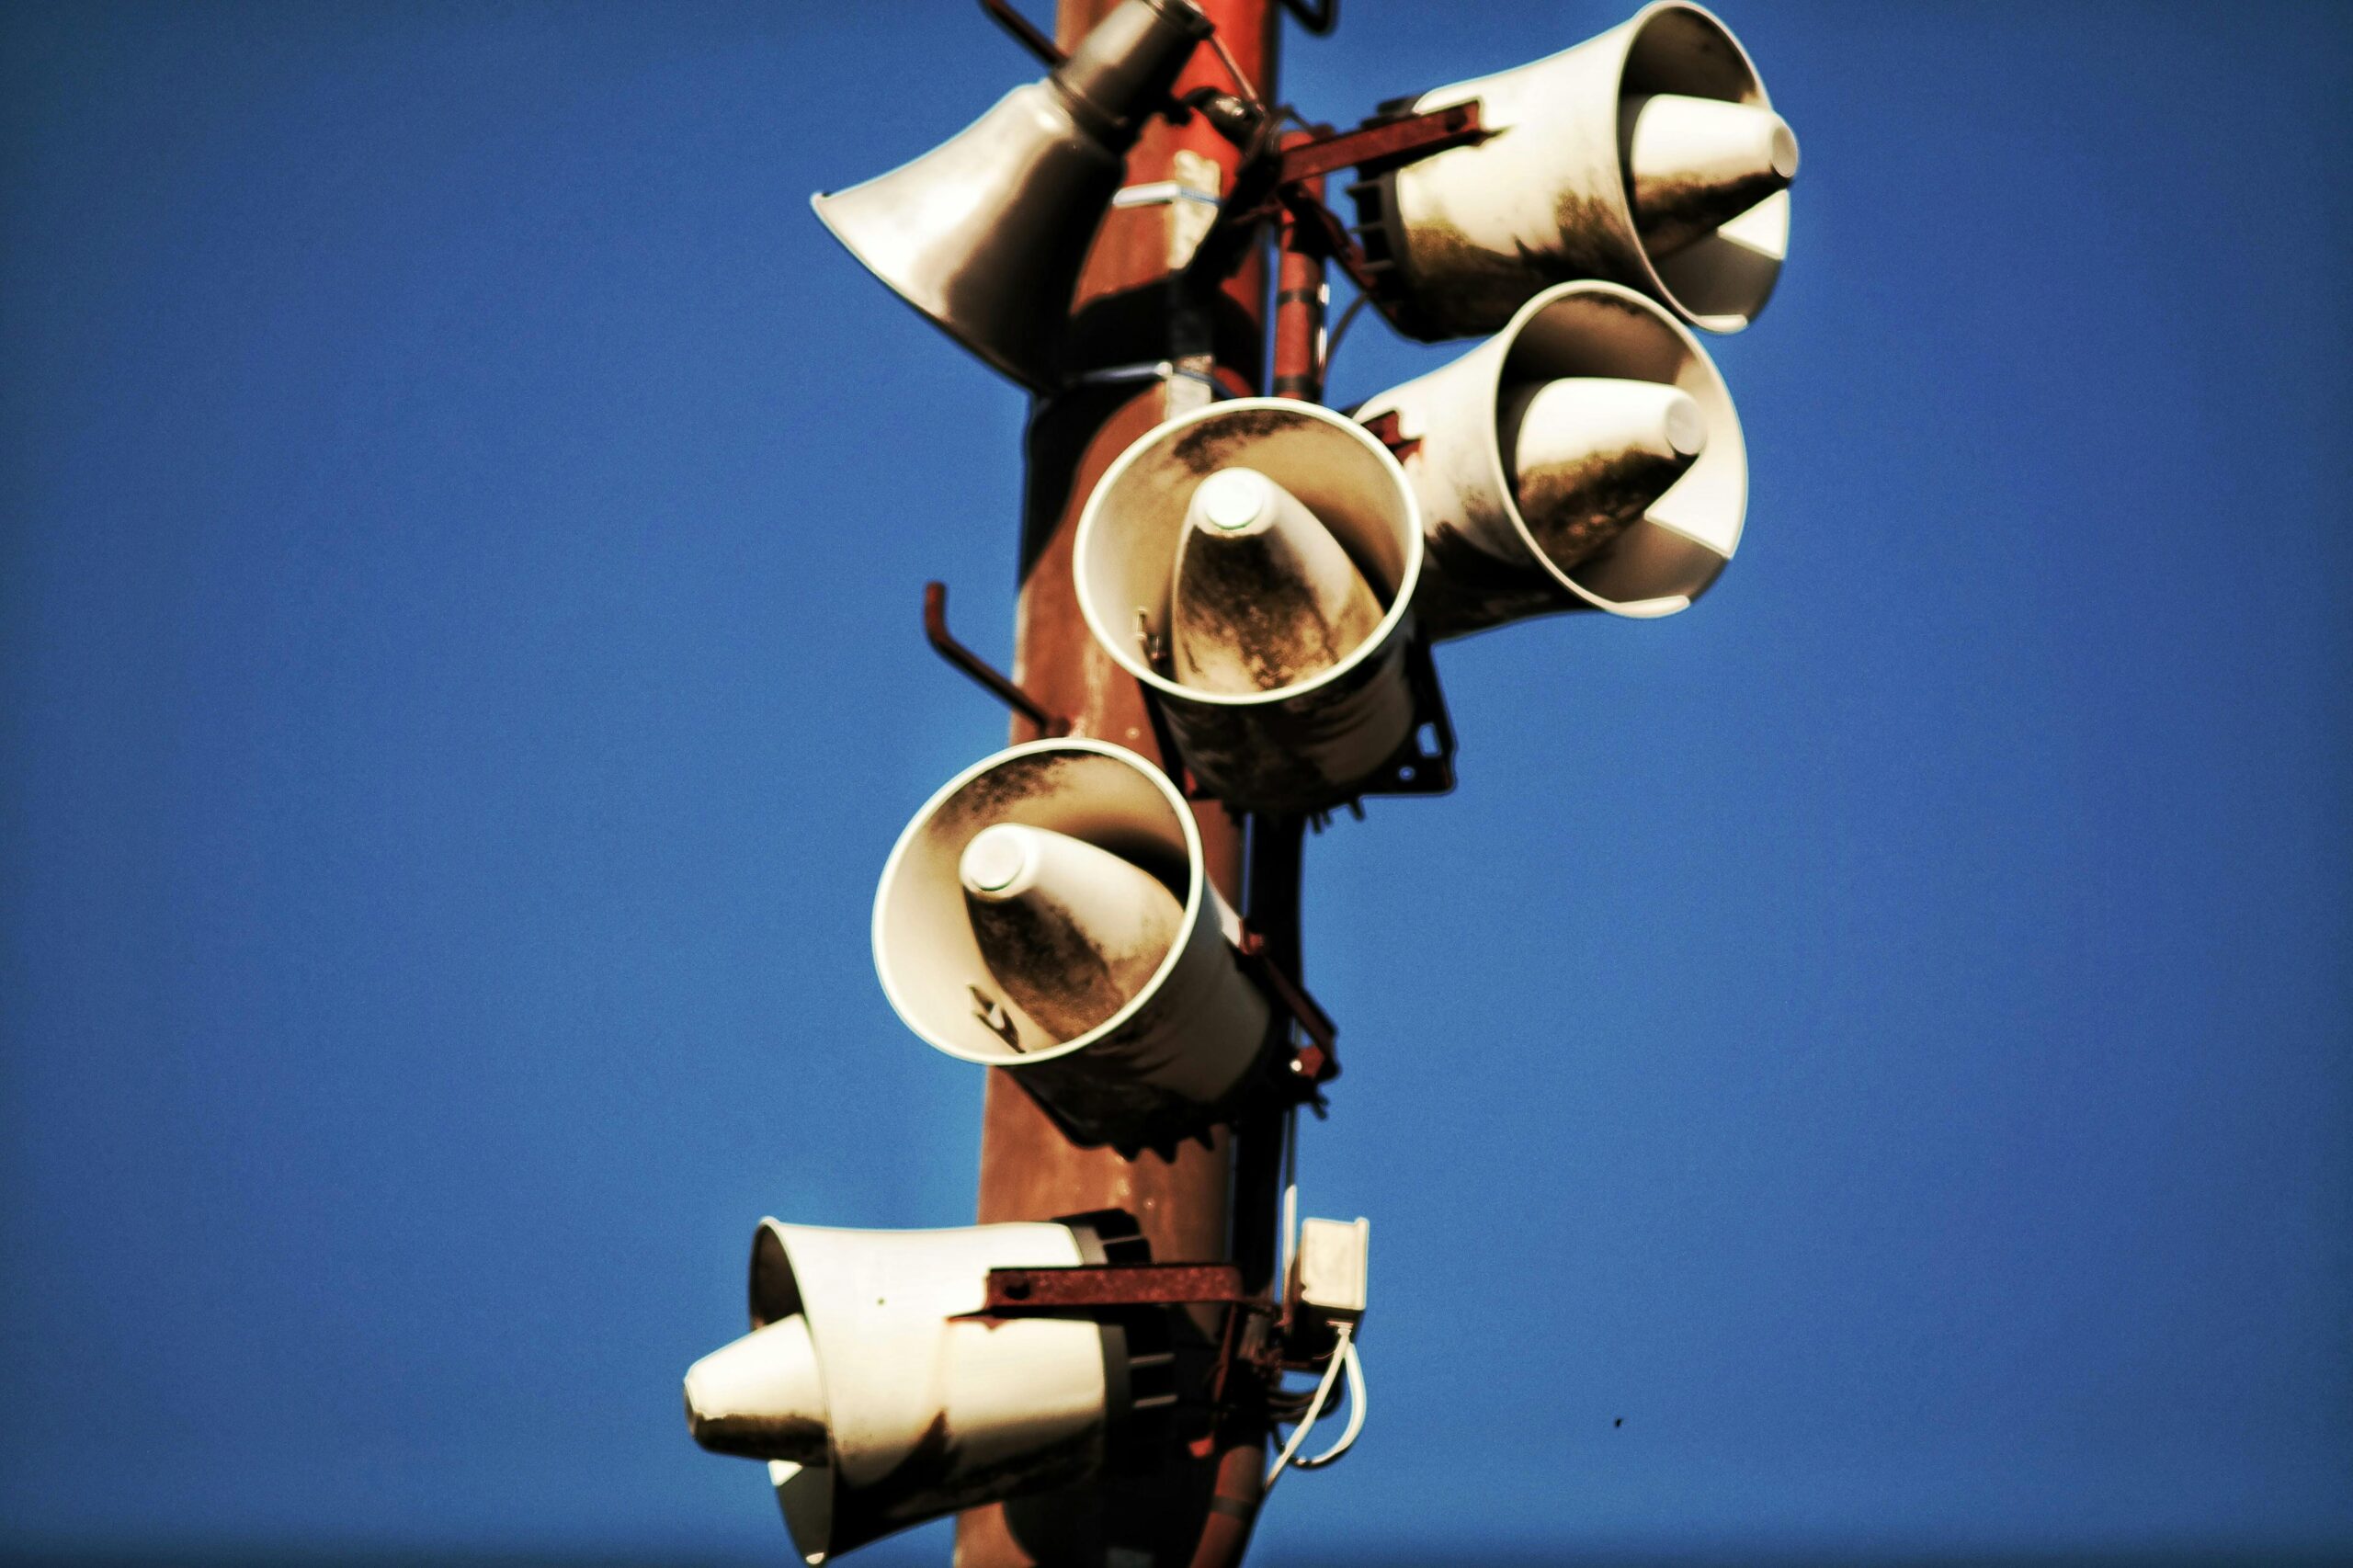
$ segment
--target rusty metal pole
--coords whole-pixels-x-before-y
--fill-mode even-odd
[[[1295,218],[1286,211],[1280,229],[1272,392],[1276,395],[1320,403],[1323,392],[1326,291],[1325,269],[1322,258],[1312,250]],[[1301,182],[1305,193],[1320,204],[1324,198],[1324,176],[1318,176]],[[1281,145],[1287,149],[1313,140],[1306,131],[1293,131],[1284,136]]]
[[[1077,609],[1072,573],[1072,540],[1085,498],[1110,461],[1139,435],[1211,396],[1210,377],[1228,394],[1258,392],[1265,356],[1267,268],[1262,247],[1210,301],[1185,301],[1171,283],[1233,178],[1238,153],[1198,117],[1183,126],[1154,121],[1127,162],[1128,196],[1108,216],[1076,290],[1073,338],[1095,377],[1034,406],[1029,432],[1014,678],[1079,733],[1154,754],[1153,733],[1138,687],[1096,647]],[[978,1219],[987,1223],[1119,1207],[1135,1215],[1158,1260],[1238,1262],[1252,1290],[1271,1290],[1281,1127],[1272,1119],[1182,1145],[1171,1158],[1074,1146],[1005,1072],[991,1071],[984,1093]],[[1057,1568],[1063,1564],[1219,1568],[1242,1560],[1267,1460],[1264,1427],[1253,1422],[1199,1441],[1151,1476],[966,1511],[958,1520],[957,1568]],[[1198,0],[1239,70],[1267,102],[1275,94],[1277,9],[1272,0]],[[1245,825],[1214,801],[1196,805],[1211,878],[1230,901],[1244,905]],[[1056,42],[1070,50],[1117,0],[1059,0]],[[1235,86],[1215,50],[1199,50],[1176,89]],[[1205,1371],[1220,1321],[1206,1308],[1197,1316],[1189,1364]],[[1036,725],[1017,717],[1013,739],[1036,738]],[[1166,363],[1175,376],[1132,369]]]

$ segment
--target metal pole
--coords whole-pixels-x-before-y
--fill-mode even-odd
[[[1237,153],[1198,118],[1182,126],[1154,122],[1127,162],[1131,202],[1113,208],[1093,249],[1074,303],[1086,364],[1108,373],[1034,406],[1029,428],[1014,678],[1050,711],[1070,716],[1073,732],[1154,753],[1153,733],[1138,687],[1094,645],[1075,606],[1071,550],[1078,514],[1093,484],[1121,449],[1160,421],[1211,396],[1207,376],[1233,394],[1258,391],[1265,357],[1267,266],[1256,254],[1213,301],[1188,305],[1170,282],[1233,176]],[[1273,1119],[1181,1145],[1171,1160],[1148,1151],[1132,1159],[1072,1144],[1004,1072],[991,1071],[984,1092],[978,1220],[1034,1220],[1103,1207],[1135,1214],[1159,1260],[1238,1262],[1250,1290],[1271,1290],[1281,1129]],[[1254,1422],[1197,1442],[1149,1477],[968,1510],[958,1519],[957,1568],[1023,1568],[1066,1564],[1212,1568],[1241,1562],[1267,1463],[1264,1427]],[[1277,10],[1271,0],[1199,0],[1239,70],[1269,102],[1275,90]],[[1244,907],[1245,828],[1221,804],[1196,805],[1211,877],[1230,900]],[[1117,0],[1059,0],[1057,42],[1071,49]],[[1177,88],[1235,86],[1214,49],[1199,50]],[[1198,1343],[1180,1346],[1180,1362],[1205,1375],[1220,1321],[1209,1309],[1195,1317]],[[1177,373],[1162,377],[1116,369],[1166,363]],[[1017,717],[1013,739],[1035,738],[1035,724]],[[1296,904],[1295,859],[1287,901]]]

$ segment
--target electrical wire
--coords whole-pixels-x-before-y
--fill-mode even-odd
[[[1296,1463],[1302,1470],[1319,1468],[1334,1462],[1352,1447],[1361,1430],[1364,1418],[1364,1380],[1353,1343],[1353,1324],[1344,1323],[1337,1325],[1336,1348],[1305,1413],[1279,1454],[1267,1474],[1262,1492],[1270,1491],[1285,1469]],[[1350,1406],[1348,1424],[1335,1446],[1319,1456],[1302,1457],[1299,1452],[1310,1429],[1325,1412],[1334,1388],[1345,1369],[1347,1377]]]
[[[1298,1157],[1298,1108],[1295,1103],[1286,1110],[1283,1163],[1283,1187],[1280,1214],[1279,1260],[1276,1278],[1286,1289],[1297,1247]]]
[[[1343,312],[1337,324],[1326,333],[1318,374],[1319,382],[1327,379],[1330,365],[1353,321],[1371,296],[1359,292]]]
[[[1341,1341],[1315,1390],[1307,1411],[1277,1457],[1267,1477],[1264,1491],[1270,1491],[1283,1471],[1296,1458],[1309,1430],[1321,1415],[1345,1367],[1344,1350],[1350,1335],[1351,1325],[1343,1324],[1336,1330]]]
[[[1367,1414],[1366,1382],[1351,1331],[1352,1325],[1344,1324],[1339,1327],[1339,1344],[1335,1357],[1345,1358],[1348,1387],[1347,1399],[1349,1413],[1347,1425],[1336,1444],[1319,1456],[1299,1456],[1293,1462],[1301,1470],[1319,1469],[1336,1461],[1351,1449],[1361,1432]]]
[[[1321,36],[1330,33],[1336,22],[1338,0],[1321,0],[1311,9],[1306,0],[1281,0],[1283,7],[1310,33]]]
[[[1263,1489],[1269,1492],[1286,1468],[1318,1469],[1335,1462],[1352,1448],[1362,1429],[1366,1414],[1366,1381],[1353,1337],[1354,1324],[1336,1324],[1334,1351],[1320,1381],[1312,1392],[1273,1390],[1267,1398],[1267,1414],[1277,1422],[1296,1424],[1267,1475]],[[1297,1254],[1298,1153],[1298,1107],[1287,1108],[1284,1130],[1279,1278],[1287,1281]],[[1305,1456],[1299,1453],[1309,1431],[1326,1413],[1341,1375],[1347,1376],[1347,1421],[1338,1439],[1321,1455]]]

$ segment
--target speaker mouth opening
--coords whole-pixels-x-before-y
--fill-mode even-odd
[[[1040,81],[1014,87],[957,136],[892,169],[849,187],[811,197],[813,212],[836,242],[907,306],[996,371],[1034,392],[1051,392],[1064,383],[1062,367],[1065,318],[1086,255],[1121,176],[1122,161],[1080,128],[1064,96]],[[961,221],[943,224],[918,199],[942,187],[969,193]],[[997,210],[988,211],[987,193],[997,197]]]
[[[915,815],[892,849],[879,885],[873,920],[875,962],[887,998],[923,1040],[952,1056],[987,1065],[1017,1068],[1070,1057],[1121,1032],[1153,1000],[1184,960],[1207,906],[1199,827],[1175,787],[1143,758],[1106,743],[1071,739],[1028,743],[983,760],[949,780]],[[983,829],[1002,822],[1064,834],[1131,862],[1167,888],[1183,910],[1169,947],[1147,981],[1111,1015],[1084,1032],[1061,1040],[1024,1011],[988,969],[967,914],[959,869],[965,848]]]
[[[835,1483],[840,1459],[832,1435],[830,1391],[825,1389],[823,1357],[819,1358],[814,1371],[827,1412],[826,1454],[824,1463],[803,1464],[771,1459],[766,1467],[794,1547],[805,1561],[823,1562],[832,1531]],[[783,1224],[767,1217],[755,1231],[749,1273],[750,1321],[756,1331],[796,1314],[808,1313]],[[809,1326],[813,1343],[816,1329],[813,1321]]]
[[[1662,256],[1635,230],[1634,240],[1651,292],[1704,330],[1723,335],[1744,330],[1768,301],[1787,252],[1790,193],[1782,189],[1701,239]],[[1683,0],[1656,0],[1626,23],[1628,44],[1619,73],[1618,103],[1652,95],[1674,95],[1770,109],[1770,102],[1753,63],[1728,28],[1709,10]],[[1631,229],[1636,210],[1626,146],[1620,145],[1620,200]]]
[[[1489,483],[1531,561],[1578,600],[1624,618],[1649,619],[1678,612],[1705,592],[1733,553],[1742,530],[1747,497],[1745,448],[1729,390],[1695,336],[1659,306],[1622,285],[1591,282],[1558,286],[1530,300],[1503,334],[1483,392],[1498,432],[1511,390],[1563,379],[1591,377],[1648,381],[1675,387],[1691,398],[1705,421],[1707,443],[1693,463],[1610,543],[1564,566],[1555,560],[1520,509],[1513,461],[1500,437],[1488,447]]]
[[[753,1329],[761,1328],[804,1311],[802,1297],[779,1222],[765,1219],[755,1233],[749,1276],[750,1318]]]
[[[1244,710],[1292,702],[1339,682],[1399,642],[1422,567],[1423,540],[1417,504],[1397,460],[1361,426],[1322,406],[1277,397],[1222,401],[1166,423],[1122,452],[1097,484],[1083,514],[1074,548],[1079,606],[1094,638],[1122,669],[1160,695],[1185,704]],[[1236,466],[1257,470],[1290,494],[1332,534],[1381,605],[1380,620],[1342,656],[1279,687],[1240,693],[1187,683],[1167,668],[1176,559],[1192,494],[1210,475]]]

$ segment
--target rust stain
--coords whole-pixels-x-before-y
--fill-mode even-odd
[[[1065,778],[1082,759],[1079,756],[1045,753],[1017,758],[974,778],[959,793],[951,805],[959,820],[976,819],[993,821],[1001,819],[1009,808],[1033,796],[1061,792]]]
[[[1294,422],[1294,415],[1280,409],[1235,410],[1215,420],[1207,420],[1190,426],[1169,446],[1170,458],[1199,475],[1233,464],[1247,445],[1277,434]]]
[[[1173,898],[1164,937],[1125,950],[1108,946],[1056,902],[1035,896],[995,901],[966,895],[966,910],[983,960],[1015,1004],[1058,1040],[1073,1040],[1104,1023],[1143,989],[1166,956],[1182,909]],[[1165,891],[1147,882],[1145,889],[1157,894]]]
[[[1233,684],[1217,676],[1236,666],[1255,691],[1272,691],[1299,683],[1339,664],[1376,631],[1382,612],[1367,585],[1335,606],[1270,531],[1249,538],[1221,540],[1196,548],[1196,537],[1188,533],[1179,555],[1172,609],[1180,681],[1205,689],[1232,690]]]
[[[1689,460],[1640,452],[1601,454],[1580,463],[1556,468],[1522,479],[1517,497],[1531,535],[1555,566],[1563,571],[1603,555],[1690,466]]]
[[[824,1422],[798,1415],[738,1414],[706,1417],[691,1422],[694,1440],[707,1450],[758,1460],[783,1459],[801,1464],[825,1463],[829,1431]]]
[[[1714,233],[1720,226],[1784,188],[1789,183],[1769,170],[1748,177],[1722,180],[1699,179],[1646,179],[1630,192],[1634,201],[1633,216],[1643,242],[1654,256],[1668,255]]]

